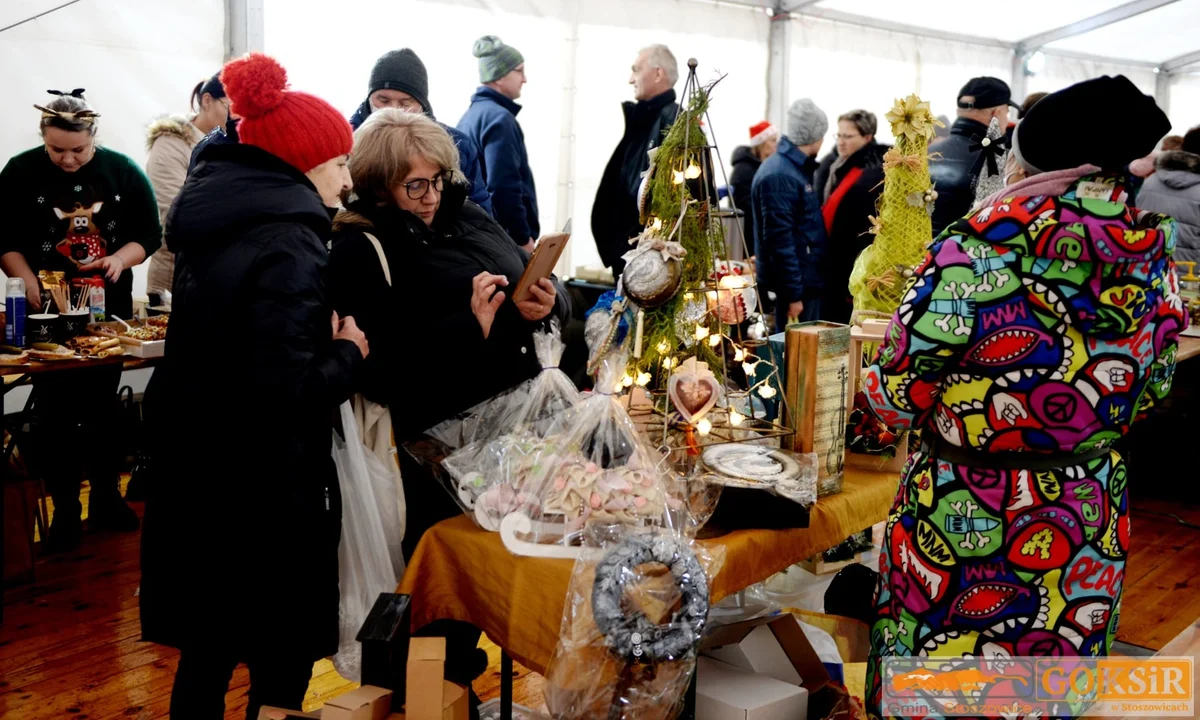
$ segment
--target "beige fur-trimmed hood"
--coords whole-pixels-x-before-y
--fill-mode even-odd
[[[148,151],[152,148],[156,140],[164,136],[172,136],[177,137],[185,142],[190,146],[194,146],[203,136],[188,117],[180,115],[157,117],[147,128],[147,138],[146,147]]]

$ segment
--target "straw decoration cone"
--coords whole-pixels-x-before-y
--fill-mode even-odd
[[[931,213],[935,196],[928,167],[928,148],[936,126],[943,126],[930,112],[929,105],[913,94],[897,102],[887,116],[897,143],[884,158],[884,189],[880,199],[879,214],[873,221],[874,241],[857,259],[849,281],[856,311],[870,311],[889,315],[897,309],[904,294],[909,269],[922,260],[932,235]]]

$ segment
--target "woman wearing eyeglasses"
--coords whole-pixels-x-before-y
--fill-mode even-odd
[[[184,183],[193,148],[210,132],[218,127],[224,127],[230,118],[229,102],[218,74],[197,84],[192,92],[190,117],[170,116],[155,120],[147,129],[147,154],[146,170],[154,189],[161,221],[165,225],[167,213]],[[151,256],[147,280],[147,292],[159,293],[172,290],[175,261],[175,254],[164,244]]]
[[[502,227],[477,205],[467,202],[455,145],[445,131],[427,117],[389,108],[373,112],[356,133],[350,168],[355,194],[336,220],[328,280],[330,296],[338,313],[352,313],[372,339],[372,353],[361,388],[366,397],[390,408],[397,442],[408,439],[441,421],[533,376],[539,371],[530,334],[553,314],[563,320],[569,315],[568,301],[549,278],[538,282],[529,301],[517,303],[510,296],[530,257],[513,244]],[[390,285],[371,237],[377,239],[388,264]],[[414,545],[420,533],[409,532],[404,542]]]
[[[564,321],[569,315],[569,304],[550,279],[539,280],[528,302],[515,303],[510,296],[530,258],[486,212],[466,198],[455,145],[447,133],[427,117],[389,108],[374,111],[357,131],[349,166],[355,195],[336,219],[327,283],[330,297],[338,313],[353,313],[372,340],[372,352],[357,386],[366,397],[390,408],[396,443],[411,439],[433,425],[535,375],[539,370],[530,334],[553,315]],[[409,558],[426,528],[462,511],[433,478],[402,451],[399,455],[408,514],[402,551]],[[467,686],[486,669],[486,657],[475,651],[480,631],[462,623],[435,623],[421,633],[448,636],[447,679]]]

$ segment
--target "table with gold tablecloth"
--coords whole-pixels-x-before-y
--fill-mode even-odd
[[[412,628],[417,629],[437,619],[453,619],[473,623],[517,661],[543,674],[558,641],[563,605],[573,565],[571,561],[514,556],[506,550],[498,534],[481,530],[465,515],[443,521],[426,532],[412,557],[398,592],[411,596]],[[885,520],[897,490],[898,476],[894,473],[874,472],[847,467],[843,493],[821,499],[811,510],[809,528],[780,530],[738,530],[700,543],[725,546],[725,566],[711,584],[711,601],[716,602],[838,544],[852,534]]]

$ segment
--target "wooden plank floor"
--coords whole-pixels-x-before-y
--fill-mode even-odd
[[[136,593],[139,581],[138,535],[86,535],[83,547],[75,553],[39,560],[36,583],[4,591],[4,624],[0,626],[0,718],[30,720],[69,718],[73,720],[149,720],[166,717],[177,652],[141,642]],[[1169,512],[1200,525],[1200,508],[1147,499],[1136,506],[1119,634],[1121,641],[1156,650],[1200,617],[1200,594],[1194,584],[1200,573],[1200,530],[1176,524],[1172,518],[1150,513]],[[318,662],[304,703],[307,711],[321,706],[326,700],[355,687],[337,675],[329,661]],[[521,705],[542,708],[542,677],[516,666],[513,699]],[[473,686],[484,701],[499,695],[499,649],[485,639],[481,645],[489,652],[490,668]],[[244,669],[237,670],[227,696],[227,719],[238,720],[244,715],[248,677]]]

